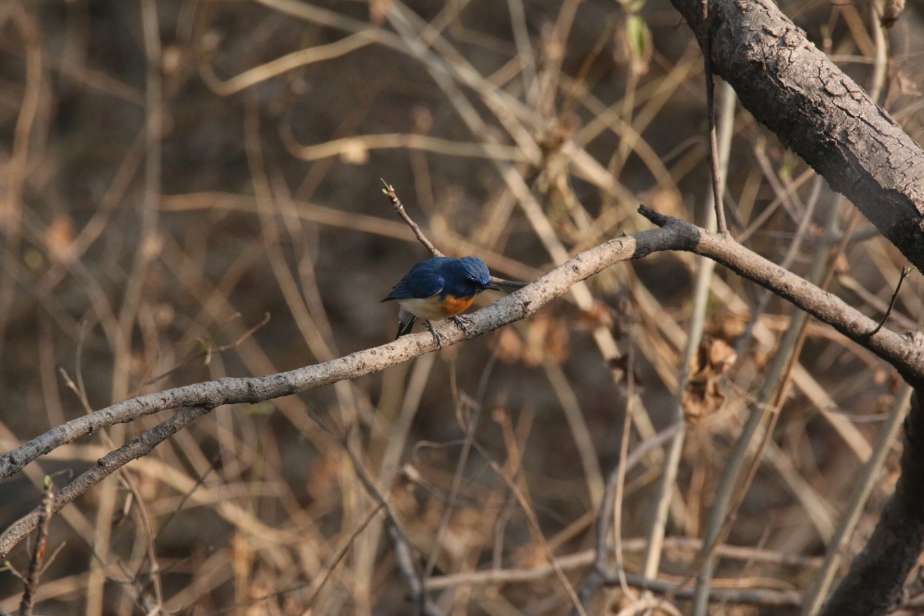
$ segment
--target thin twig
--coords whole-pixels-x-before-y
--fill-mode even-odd
[[[613,522],[613,534],[616,568],[623,592],[627,597],[631,596],[625,579],[622,538],[622,510],[624,494],[626,471],[626,463],[631,432],[632,405],[635,397],[635,348],[630,336],[628,336],[626,358],[626,399],[619,455],[619,471],[616,475],[616,480],[614,502],[612,510]],[[608,511],[603,514],[609,515]]]
[[[840,565],[844,547],[852,536],[868,498],[878,480],[887,456],[891,450],[909,410],[912,388],[906,384],[902,391],[897,395],[887,421],[880,429],[872,454],[860,473],[836,530],[827,547],[825,560],[817,573],[812,587],[803,597],[802,612],[803,616],[814,616],[821,608]]]
[[[610,514],[614,507],[617,484],[621,475],[625,475],[629,470],[639,463],[645,454],[652,449],[659,447],[670,440],[685,427],[685,422],[681,421],[667,428],[652,438],[645,441],[638,445],[622,464],[622,468],[618,465],[612,469],[609,476],[597,519],[596,538],[594,552],[593,569],[581,587],[579,595],[582,605],[586,606],[592,597],[609,578],[618,577],[618,572],[610,572],[606,564],[608,555],[610,551],[608,540],[611,523],[614,519]]]
[[[40,576],[44,568],[43,563],[46,549],[50,520],[52,515],[53,485],[50,477],[46,475],[44,479],[44,493],[38,514],[38,531],[35,547],[24,582],[24,590],[19,609],[20,616],[31,616]]]
[[[218,353],[222,353],[236,348],[260,329],[268,323],[271,317],[269,312],[266,312],[264,318],[258,323],[238,337],[234,342],[216,347],[210,347],[195,354],[189,357],[181,363],[149,380],[144,384],[148,386],[161,380],[171,375],[185,366],[203,357],[207,358],[205,363],[208,364],[212,355]]]
[[[420,243],[435,257],[446,256],[436,248],[434,244],[427,239],[420,228],[407,213],[403,205],[398,197],[394,188],[382,179],[384,186],[383,193],[389,198],[398,214],[408,225],[412,230]]]
[[[382,181],[385,186],[383,192],[391,201],[396,211],[411,229],[420,242],[433,256],[438,257],[445,256],[424,234],[420,228],[407,213],[393,186],[383,180]],[[515,289],[527,286],[528,282],[506,280],[492,275],[491,282],[500,286]]]
[[[179,502],[173,510],[170,515],[160,526],[157,533],[154,538],[155,543],[161,537],[165,530],[182,510],[186,503],[192,496],[199,487],[203,485],[206,479],[216,468],[220,460],[220,453],[212,457],[211,463],[206,471],[200,474],[190,489],[185,492]]]
[[[683,398],[690,379],[691,364],[701,344],[710,298],[710,289],[715,267],[714,260],[701,256],[697,260],[697,270],[693,293],[693,302],[688,329],[688,333],[679,370],[676,396],[672,406],[672,422],[684,422]],[[670,446],[666,448],[663,469],[657,488],[657,499],[648,536],[649,542],[643,573],[648,577],[655,578],[659,570],[670,504],[677,491],[677,476],[687,433],[683,429],[674,438]],[[718,165],[717,169],[722,173],[727,168],[730,155],[736,99],[733,90],[725,83],[722,89],[722,111],[720,121],[718,151],[714,161]],[[718,225],[717,215],[721,208],[717,203],[714,216],[707,216],[706,227],[711,230]],[[713,184],[713,198],[717,187]]]
[[[121,447],[100,458],[97,463],[55,494],[52,507],[53,512],[57,512],[105,478],[129,462],[150,453],[154,447],[211,410],[208,406],[199,405],[182,408],[169,418]],[[0,557],[5,557],[11,549],[39,524],[43,509],[38,507],[11,526],[0,537]]]
[[[155,547],[156,537],[150,515],[141,493],[132,477],[123,468],[120,472],[120,477],[132,495],[135,503],[135,508],[141,521],[141,529],[144,535],[150,564],[148,571],[149,577],[154,590],[154,605],[150,607],[144,599],[143,588],[139,588],[139,599],[144,602],[146,611],[150,613],[162,613],[164,608],[164,601],[163,588],[160,565]]]
[[[726,235],[728,231],[723,204],[723,194],[724,184],[721,179],[715,115],[714,90],[715,86],[712,65],[712,45],[711,22],[708,11],[708,0],[701,0],[701,4],[703,24],[700,30],[704,61],[704,71],[706,90],[706,101],[709,132],[709,146],[712,184],[718,234]]]
[[[394,546],[396,560],[398,567],[408,586],[408,590],[415,607],[414,615],[419,616],[441,616],[442,612],[427,601],[423,577],[418,570],[410,543],[398,526],[385,499],[366,472],[365,468],[358,456],[349,446],[346,437],[341,442],[349,456],[355,473],[369,496],[384,510],[386,518],[386,529]]]
[[[798,605],[801,598],[799,592],[762,589],[727,589],[709,588],[707,598],[711,601],[718,601],[730,603],[755,604],[767,606],[793,606]],[[632,586],[660,593],[668,594],[677,599],[690,599],[693,595],[695,589],[687,587],[678,589],[676,583],[662,580],[649,578],[636,574],[626,573],[626,582]],[[619,577],[611,576],[606,581],[606,585],[613,586],[620,584]]]
[[[427,560],[424,572],[424,581],[431,576],[442,543],[445,531],[448,527],[457,497],[462,485],[463,473],[467,465],[470,452],[483,408],[484,395],[488,380],[498,357],[493,353],[489,358],[482,373],[476,400],[470,415],[465,422],[460,422],[460,427],[465,430],[465,438],[447,498],[434,539],[433,546]],[[456,403],[457,409],[460,405]],[[457,414],[462,415],[457,410]]]
[[[883,317],[874,330],[870,334],[871,337],[880,331],[880,330],[888,319],[892,311],[905,278],[913,271],[914,267],[903,267],[900,273],[900,278],[893,293],[887,309]]]
[[[318,595],[325,584],[336,567],[349,551],[356,539],[374,518],[385,506],[385,502],[379,502],[356,527],[331,560],[326,567],[324,572],[313,581],[313,588],[309,597],[305,602],[305,606],[310,606]],[[292,590],[286,590],[267,597],[268,598],[274,597]]]
[[[515,481],[497,462],[490,458],[487,452],[476,442],[475,446],[496,473],[506,484],[518,501],[528,521],[530,530],[536,541],[543,549],[557,576],[569,597],[574,608],[580,616],[587,616],[586,612],[572,585],[560,567],[542,533],[539,522],[531,505]]]

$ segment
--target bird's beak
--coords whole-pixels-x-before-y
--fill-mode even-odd
[[[501,288],[497,285],[492,282],[489,282],[483,289],[488,290],[501,291]]]

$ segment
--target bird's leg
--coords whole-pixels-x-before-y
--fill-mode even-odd
[[[442,346],[441,337],[430,322],[429,320],[424,320],[423,323],[433,336],[438,346],[438,350],[442,350]]]
[[[453,322],[461,329],[466,336],[471,335],[468,326],[474,325],[471,320],[468,316],[460,315],[450,317]]]

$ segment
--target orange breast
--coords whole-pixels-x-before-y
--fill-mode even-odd
[[[467,309],[474,302],[474,296],[466,297],[458,297],[451,295],[447,295],[441,306],[441,310],[447,318],[448,317],[456,315]]]

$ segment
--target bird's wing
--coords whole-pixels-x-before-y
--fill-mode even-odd
[[[398,282],[387,297],[383,301],[400,299],[421,298],[425,298],[433,296],[439,293],[443,290],[445,283],[443,277],[435,273],[431,272],[416,271],[412,270],[410,273]]]

